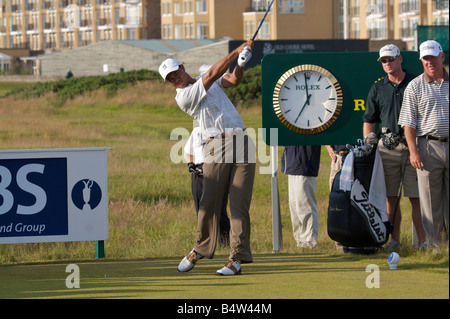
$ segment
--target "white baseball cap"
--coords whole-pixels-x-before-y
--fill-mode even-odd
[[[166,80],[167,75],[170,73],[178,70],[181,63],[174,59],[165,59],[167,60],[163,61],[159,68],[159,72],[163,79]]]
[[[443,51],[442,47],[437,41],[433,40],[427,40],[421,44],[419,49],[420,51],[420,58],[418,59],[422,59],[425,56],[433,56],[437,57]]]
[[[396,45],[392,44],[389,44],[382,47],[379,52],[379,57],[377,61],[380,61],[381,58],[386,57],[396,57],[400,56],[400,50]]]

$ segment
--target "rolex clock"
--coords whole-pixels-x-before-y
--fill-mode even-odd
[[[281,123],[291,130],[298,133],[305,134],[317,134],[329,128],[336,120],[340,114],[342,108],[343,100],[342,88],[334,75],[327,70],[319,66],[310,64],[305,64],[293,67],[283,74],[277,81],[273,94],[273,107],[276,114]]]

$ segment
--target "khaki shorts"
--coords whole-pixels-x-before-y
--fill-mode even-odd
[[[383,144],[381,138],[378,145],[378,148],[383,164],[386,186],[386,193],[387,197],[392,197],[397,196],[403,171],[403,168],[405,164],[406,158],[409,154],[409,150],[405,145],[401,143],[393,150],[386,149]],[[416,169],[412,167],[408,156],[408,158],[405,173],[402,183],[404,196],[412,198],[419,198],[417,176]]]

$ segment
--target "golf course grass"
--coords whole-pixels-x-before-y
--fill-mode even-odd
[[[128,261],[113,261],[105,260],[72,262],[79,267],[79,288],[67,288],[66,279],[72,272],[66,272],[67,263],[46,263],[27,265],[0,266],[0,298],[138,298],[161,299],[291,299],[340,299],[344,298],[357,299],[424,299],[449,298],[449,289],[448,274],[435,265],[425,271],[430,265],[417,264],[402,260],[396,270],[391,270],[384,258],[353,256],[337,256],[308,252],[298,254],[272,254],[255,256],[255,263],[242,265],[242,275],[231,277],[216,276],[215,271],[223,266],[226,256],[217,256],[212,260],[201,260],[194,269],[187,273],[178,273],[177,268],[180,258],[168,258]],[[373,273],[373,265],[379,266],[379,287],[369,288],[377,279],[372,279]]]

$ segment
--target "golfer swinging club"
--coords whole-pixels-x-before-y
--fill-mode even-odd
[[[231,220],[230,225],[230,253],[229,260],[223,268],[217,270],[216,275],[232,276],[241,273],[241,263],[251,263],[253,259],[250,247],[250,221],[249,210],[251,201],[256,162],[255,145],[246,133],[243,122],[233,104],[224,93],[223,89],[238,85],[243,77],[245,64],[250,60],[253,46],[253,40],[248,40],[213,66],[202,76],[193,78],[186,71],[184,65],[173,59],[167,59],[161,64],[159,71],[164,80],[176,88],[176,100],[179,107],[199,122],[204,144],[205,160],[203,168],[204,180],[203,191],[199,207],[196,240],[193,249],[179,264],[178,271],[185,272],[191,270],[199,259],[206,257],[210,259],[214,257],[218,234],[218,225],[223,197],[229,184],[229,196]],[[226,74],[231,65],[238,57],[238,64],[232,73]]]

